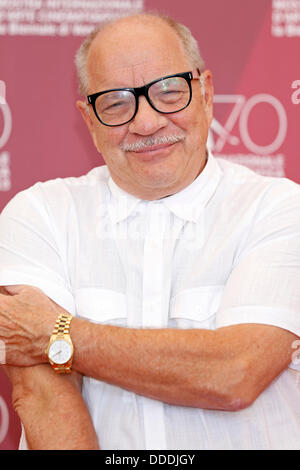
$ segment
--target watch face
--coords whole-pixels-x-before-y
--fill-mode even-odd
[[[49,349],[49,353],[48,355],[50,360],[54,362],[56,364],[64,364],[68,362],[71,358],[72,356],[72,346],[66,341],[62,339],[58,339],[52,343]]]

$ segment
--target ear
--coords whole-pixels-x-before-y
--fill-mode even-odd
[[[90,133],[92,137],[94,144],[98,150],[97,142],[95,132],[95,122],[92,117],[90,111],[89,107],[86,102],[80,101],[76,101],[76,106],[80,113],[87,126]]]
[[[213,104],[214,90],[212,74],[210,70],[205,70],[202,75],[202,78],[199,79],[203,80],[203,83],[204,90],[203,99],[206,113],[209,126],[210,126],[213,118]]]

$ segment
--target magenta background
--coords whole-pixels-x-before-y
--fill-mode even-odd
[[[19,191],[35,183],[57,177],[76,176],[86,172],[94,166],[104,163],[96,151],[78,112],[75,107],[75,102],[78,97],[75,72],[73,61],[74,54],[81,41],[82,37],[46,37],[0,36],[0,79],[5,81],[7,88],[7,101],[12,112],[13,122],[12,134],[4,149],[10,153],[12,187],[10,191],[0,192],[0,210]],[[145,0],[145,8],[158,10],[169,14],[190,27],[198,41],[207,66],[213,72],[216,94],[243,94],[248,97],[260,93],[266,93],[276,96],[284,106],[288,119],[287,137],[278,152],[285,154],[285,170],[286,176],[300,183],[299,144],[299,131],[300,105],[291,104],[291,83],[300,78],[299,64],[300,38],[275,38],[271,36],[271,0],[198,0],[185,2],[173,0],[160,1],[156,0]],[[9,431],[6,438],[0,445],[0,449],[17,449],[20,430],[19,422],[10,405],[10,387],[2,371],[0,371],[0,394],[9,405],[11,415]],[[256,134],[255,141],[265,145],[274,136],[273,120],[254,112],[250,131]],[[225,120],[228,110],[225,106],[217,109],[219,121]],[[235,152],[250,153],[240,144]],[[230,153],[232,149],[226,144],[224,152]],[[0,136],[2,123],[0,114]]]

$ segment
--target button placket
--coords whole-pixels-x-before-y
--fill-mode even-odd
[[[147,219],[148,223],[148,228],[145,239],[144,250],[143,283],[143,301],[142,324],[144,328],[162,328],[166,326],[163,297],[164,273],[164,236],[166,220],[166,216],[163,212],[163,208],[158,204],[149,202]],[[148,450],[154,449],[161,450],[166,450],[166,436],[164,414],[164,407],[162,402],[146,398],[144,398],[143,403],[144,424],[146,448]]]

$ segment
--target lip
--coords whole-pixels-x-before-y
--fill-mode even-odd
[[[130,153],[136,154],[137,155],[139,159],[146,161],[156,160],[160,157],[165,157],[173,148],[177,143],[176,141],[175,143],[167,144],[162,144],[144,148],[145,149],[138,150]]]

